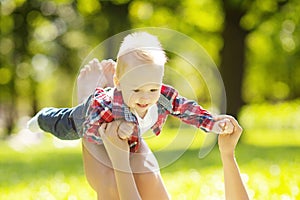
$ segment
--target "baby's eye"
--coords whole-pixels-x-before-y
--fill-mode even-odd
[[[136,89],[132,91],[136,92],[139,92],[141,90],[138,89]]]
[[[159,90],[157,89],[152,89],[149,91],[153,92],[157,92]]]

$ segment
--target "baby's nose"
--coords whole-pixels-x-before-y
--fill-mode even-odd
[[[145,100],[150,98],[150,95],[146,92],[145,92],[141,95],[141,99],[144,99]]]

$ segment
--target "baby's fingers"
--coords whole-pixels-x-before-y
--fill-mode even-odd
[[[133,133],[133,130],[135,125],[132,123],[124,122],[120,124],[118,131],[118,136],[122,139],[129,139],[131,134]]]
[[[102,138],[105,137],[105,132],[107,125],[108,124],[105,123],[101,124],[101,125],[98,129],[98,131],[100,135]]]

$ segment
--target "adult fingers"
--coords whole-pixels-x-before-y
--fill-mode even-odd
[[[240,133],[244,130],[242,128],[236,119],[232,117],[227,118],[231,121],[230,122],[234,125],[234,131],[236,132],[240,132]]]

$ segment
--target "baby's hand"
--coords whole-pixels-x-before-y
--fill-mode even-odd
[[[229,119],[224,119],[219,121],[219,125],[222,129],[222,134],[232,134],[234,129],[234,125],[232,123]]]
[[[121,122],[117,131],[118,136],[122,139],[129,139],[131,135],[133,132],[135,125],[134,123],[129,123],[131,122],[122,121],[124,122]]]
[[[222,118],[224,119],[220,119],[216,121],[213,127],[212,131],[218,134],[232,134],[234,130],[234,126],[230,120],[226,118]]]

